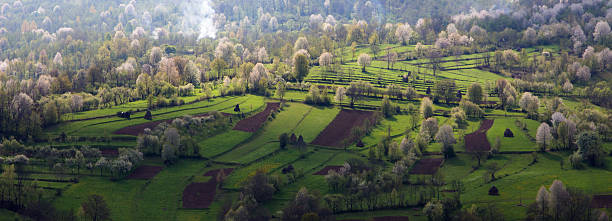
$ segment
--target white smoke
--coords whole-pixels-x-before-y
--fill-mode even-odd
[[[183,0],[181,6],[183,12],[183,16],[181,24],[183,33],[198,34],[198,39],[207,38],[216,38],[217,29],[214,23],[215,10],[212,8],[210,0]]]

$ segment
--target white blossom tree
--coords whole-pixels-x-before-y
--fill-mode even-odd
[[[58,66],[63,66],[63,60],[62,56],[60,52],[57,52],[53,60],[53,63]]]
[[[328,71],[331,66],[333,60],[333,56],[332,54],[328,52],[325,52],[321,54],[319,58],[319,65],[323,67]]]
[[[215,50],[215,58],[223,59],[226,63],[231,64],[233,63],[232,60],[233,55],[234,51],[234,47],[232,43],[225,39],[222,39],[217,46]]]
[[[163,54],[161,48],[157,47],[153,47],[151,50],[149,57],[149,64],[153,66],[157,65],[157,63],[161,61]]]
[[[260,63],[264,63],[268,61],[269,57],[267,51],[265,47],[262,47],[257,50],[257,61]]]
[[[524,111],[528,112],[530,115],[537,114],[538,109],[540,105],[540,102],[538,97],[533,95],[529,92],[525,92],[521,97],[520,102],[519,100],[519,105],[522,109]]]
[[[334,95],[334,97],[335,101],[342,105],[342,103],[346,98],[346,89],[344,87],[340,86],[336,89],[335,97]]]
[[[542,150],[545,150],[547,146],[548,145],[549,145],[552,139],[552,136],[550,127],[547,123],[543,123],[538,127],[537,131],[536,138],[537,143],[540,144]]]
[[[252,87],[256,89],[260,88],[262,83],[266,80],[267,80],[268,71],[263,64],[259,63],[257,63],[253,68],[249,76],[249,83]]]
[[[366,72],[366,67],[370,65],[371,63],[371,56],[368,54],[367,54],[363,53],[365,54],[360,54],[357,61],[360,66],[362,66],[362,71],[365,72]]]
[[[427,97],[426,97],[422,99],[420,109],[421,114],[423,118],[423,119],[427,119],[433,116],[434,112],[433,111],[433,102]]]
[[[455,144],[456,140],[454,136],[453,129],[450,125],[443,125],[442,128],[441,126],[435,136],[435,140],[438,142],[442,143],[443,145],[442,151],[446,159],[454,155],[453,144]]]
[[[431,141],[434,137],[438,131],[438,120],[435,118],[431,117],[423,121],[420,130],[419,136],[422,136],[422,138],[428,141]]]
[[[413,35],[413,31],[414,32],[412,28],[409,24],[399,24],[396,30],[395,35],[395,36],[399,43],[400,43],[403,45],[405,45],[409,43]]]
[[[594,30],[593,35],[595,41],[602,41],[604,40],[610,35],[611,29],[607,21],[599,21],[596,25]]]

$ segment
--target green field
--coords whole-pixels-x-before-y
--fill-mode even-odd
[[[257,132],[253,133],[231,130],[238,120],[234,118],[228,127],[207,136],[194,136],[202,159],[180,159],[176,165],[165,166],[158,156],[148,156],[143,164],[164,166],[164,170],[151,180],[130,180],[110,181],[108,176],[86,171],[78,175],[57,175],[47,167],[31,166],[31,179],[64,179],[79,178],[77,183],[34,180],[38,186],[54,189],[48,195],[54,194],[55,189],[62,189],[62,195],[49,196],[58,208],[78,210],[83,200],[92,193],[101,194],[110,205],[112,220],[215,220],[218,211],[225,202],[237,199],[243,183],[258,171],[281,178],[282,184],[270,201],[263,204],[272,214],[278,214],[303,186],[319,192],[323,195],[332,193],[323,175],[312,175],[327,166],[340,166],[350,159],[360,159],[368,163],[368,152],[386,136],[390,136],[392,141],[398,143],[407,135],[413,139],[417,137],[422,119],[418,113],[414,117],[405,113],[383,119],[362,140],[366,147],[360,148],[353,144],[346,150],[309,146],[301,151],[290,145],[281,150],[278,137],[283,133],[302,135],[306,143],[312,142],[334,119],[343,108],[337,106],[319,107],[303,104],[307,91],[288,90],[284,97],[285,102],[279,112],[273,114]],[[472,204],[483,205],[496,204],[509,221],[525,217],[526,205],[534,201],[536,192],[541,185],[549,185],[555,179],[560,179],[568,186],[580,188],[590,194],[612,194],[610,167],[575,170],[569,168],[568,152],[538,153],[537,163],[533,163],[532,152],[539,148],[533,139],[540,122],[524,118],[527,114],[496,109],[485,109],[486,118],[496,120],[486,136],[493,146],[497,137],[501,138],[501,153],[483,160],[482,166],[476,168],[477,160],[465,152],[463,136],[478,129],[482,119],[471,119],[464,128],[455,128],[453,132],[457,142],[454,146],[457,156],[446,160],[440,171],[446,184],[441,189],[451,189],[449,182],[459,180],[465,185],[465,191],[461,196],[462,208],[469,208]],[[428,59],[406,60],[399,61],[389,70],[381,52],[364,73],[352,58],[350,49],[344,48],[342,72],[329,72],[318,66],[313,66],[305,81],[319,85],[346,85],[349,81],[365,80],[382,89],[389,84],[415,87],[421,95],[439,79],[453,79],[463,92],[472,83],[486,84],[505,77],[477,68],[484,53],[444,57],[440,65],[443,69],[434,74],[427,66]],[[144,112],[135,113],[130,121],[113,116],[117,111],[146,109],[146,101],[135,101],[114,107],[64,115],[62,119],[71,121],[44,129],[46,136],[53,137],[65,132],[69,137],[90,138],[85,141],[38,143],[37,146],[50,145],[60,149],[86,145],[94,147],[112,149],[135,146],[136,137],[116,135],[112,133],[122,128],[149,122],[143,119]],[[255,95],[217,97],[207,101],[195,101],[202,93],[198,90],[195,96],[180,98],[189,104],[152,110],[154,120],[168,120],[187,115],[194,115],[217,111],[232,114],[237,103],[247,116],[263,110],[266,102],[278,102],[279,97],[267,97]],[[190,182],[205,182],[213,178],[202,176],[206,171],[229,167],[236,169],[225,179],[210,208],[202,210],[182,209],[182,192]],[[427,220],[419,208],[342,213],[336,215],[337,219],[367,219],[384,216],[409,216],[411,220]],[[439,126],[452,123],[447,113],[457,104],[434,104]],[[578,111],[586,105],[605,113],[605,109],[570,98],[563,101],[567,108]],[[432,142],[426,146],[423,158],[440,158],[441,143]],[[405,57],[414,52],[414,46],[382,45]],[[392,171],[393,163],[384,156],[382,162],[372,162],[383,172]],[[494,164],[499,166],[495,181],[486,182],[487,168]],[[420,101],[393,100],[404,111],[411,105],[418,108]],[[380,106],[381,98],[370,97],[360,100],[359,104]],[[19,219],[14,213],[0,210],[0,217],[10,220]],[[491,185],[500,189],[500,196],[490,196],[486,194]],[[403,83],[401,75],[413,72],[414,79]],[[403,184],[399,189],[426,188],[415,184]],[[290,165],[294,168],[295,176],[281,172]],[[514,138],[506,138],[502,135],[507,128],[513,131]],[[355,53],[371,53],[369,48],[360,46]],[[612,143],[603,143],[604,150],[612,151]],[[550,99],[542,97],[540,112],[545,111],[545,100]],[[521,130],[516,122],[526,123],[526,130]],[[612,163],[612,157],[608,156],[604,159],[608,164]],[[488,101],[499,101],[498,97],[490,97]],[[428,176],[412,176],[418,180]],[[451,193],[442,193],[443,198]]]

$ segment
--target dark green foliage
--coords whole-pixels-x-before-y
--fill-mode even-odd
[[[103,197],[99,195],[93,194],[88,197],[81,205],[85,218],[89,220],[96,221],[110,220],[110,210],[107,205]]]
[[[150,110],[147,110],[145,115],[144,118],[146,120],[152,120],[152,114]]]
[[[295,64],[294,77],[299,81],[301,81],[308,75],[309,71],[309,62],[307,57],[303,54],[299,54],[295,56]]]
[[[286,148],[286,147],[289,142],[289,135],[288,137],[287,133],[283,133],[279,136],[279,140],[280,146],[282,149]]]
[[[601,166],[603,163],[603,158],[605,154],[601,147],[601,142],[599,137],[596,133],[591,131],[587,131],[582,133],[578,135],[577,142],[576,142],[579,149],[578,151],[582,156],[584,160],[588,162],[589,165],[594,166]]]

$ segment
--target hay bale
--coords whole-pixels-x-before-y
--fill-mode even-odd
[[[499,193],[498,189],[494,186],[493,186],[489,189],[489,193],[487,194],[494,196],[498,196],[499,194]]]
[[[365,147],[365,144],[361,141],[363,140],[359,140],[356,145],[356,146],[362,148],[360,147]]]

